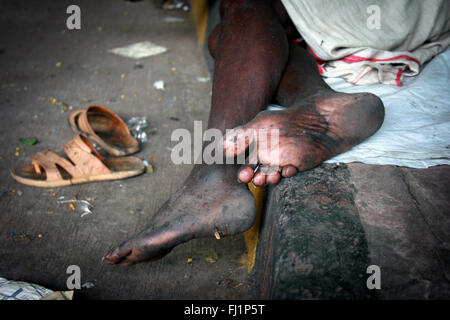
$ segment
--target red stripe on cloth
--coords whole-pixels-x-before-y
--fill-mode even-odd
[[[396,85],[400,87],[401,85],[402,87],[402,82],[400,81],[402,73],[403,73],[404,69],[399,69],[397,73],[396,80],[395,78]]]
[[[319,62],[316,62],[318,69],[320,74],[323,74],[323,70]]]
[[[365,72],[359,77],[357,77],[359,78],[352,83],[355,84],[356,84],[364,77],[373,69],[371,68],[369,69]]]
[[[416,59],[412,57],[405,55],[401,55],[390,58],[383,59],[373,58],[368,58],[355,55],[349,55],[339,60],[345,61],[343,62],[354,63],[364,61],[380,62],[385,61],[389,61],[403,59],[407,60],[412,61],[418,64],[419,68],[421,66],[420,62]]]

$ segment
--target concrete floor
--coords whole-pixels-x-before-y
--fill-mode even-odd
[[[0,276],[10,279],[33,282],[55,290],[66,290],[66,270],[69,265],[80,265],[83,283],[91,282],[96,286],[78,292],[80,298],[93,299],[242,299],[265,296],[253,293],[247,270],[240,259],[247,253],[243,235],[219,239],[197,239],[177,247],[162,260],[124,268],[105,266],[100,261],[106,251],[144,228],[155,212],[181,184],[189,173],[191,166],[176,166],[170,160],[170,134],[176,128],[193,129],[193,120],[207,121],[212,83],[199,83],[195,78],[209,76],[189,13],[161,11],[155,8],[151,0],[132,3],[120,0],[77,1],[82,13],[81,30],[69,31],[66,27],[66,9],[71,1],[32,1],[0,0],[0,26],[2,31],[0,39],[0,104],[2,112],[0,129]],[[362,227],[369,260],[386,270],[384,298],[450,298],[449,255],[450,232],[449,221],[450,169],[444,166],[422,170],[382,166],[350,164],[345,174],[333,177],[335,185],[348,185],[348,204]],[[128,180],[86,184],[63,188],[41,189],[19,185],[9,175],[9,167],[30,163],[31,155],[46,148],[61,152],[63,143],[73,136],[67,122],[69,110],[64,110],[60,102],[77,109],[94,104],[105,105],[126,119],[135,116],[145,116],[156,131],[142,146],[142,150],[137,156],[153,164],[156,171]],[[169,49],[167,53],[140,60],[143,68],[136,68],[134,60],[113,55],[106,50],[144,40],[152,41]],[[93,213],[84,217],[66,205],[56,203],[60,196],[91,199]],[[270,190],[269,197],[274,197],[289,184],[300,186],[309,175],[319,174],[325,176],[335,169],[321,168]],[[40,142],[32,146],[22,146],[17,139],[35,135]],[[155,91],[152,83],[157,80],[165,80],[166,91]],[[166,16],[183,17],[185,24],[163,22]],[[207,262],[208,257],[218,255],[216,263]]]
[[[66,9],[73,1],[0,1],[1,16],[0,65],[0,102],[2,113],[0,121],[0,181],[0,276],[10,279],[34,282],[55,290],[66,289],[66,268],[70,265],[80,265],[83,282],[93,281],[96,287],[82,291],[82,296],[89,298],[153,299],[164,298],[190,299],[245,298],[244,283],[248,273],[238,261],[246,249],[242,235],[232,238],[195,240],[176,248],[165,258],[157,262],[126,268],[104,266],[100,261],[106,251],[137,233],[147,225],[152,215],[184,181],[192,167],[188,165],[175,165],[170,161],[171,133],[175,128],[193,129],[193,120],[208,120],[211,84],[199,82],[195,78],[209,76],[196,35],[190,13],[161,11],[155,8],[152,1],[131,2],[121,1],[77,1],[81,9],[81,30],[68,31],[66,27]],[[70,111],[63,111],[58,103],[52,104],[53,98],[76,109],[98,104],[106,106],[127,120],[133,116],[146,116],[150,127],[158,130],[142,146],[142,151],[137,156],[152,163],[155,172],[127,180],[87,184],[50,190],[19,185],[9,175],[9,167],[29,164],[33,153],[46,149],[62,153],[62,144],[73,136],[67,121]],[[106,50],[146,40],[169,48],[165,54],[139,60],[143,68],[135,68],[135,60],[111,54]],[[60,196],[82,199],[92,198],[93,214],[82,218],[67,205],[56,203]],[[17,139],[35,135],[40,142],[32,146],[22,146]],[[184,24],[163,22],[167,15],[186,19]],[[166,91],[157,91],[152,87],[155,80],[165,80]],[[215,254],[219,257],[216,263],[210,264],[204,259]]]

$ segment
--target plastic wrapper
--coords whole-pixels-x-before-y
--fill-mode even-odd
[[[60,204],[66,204],[73,205],[70,207],[74,210],[75,210],[81,214],[81,218],[87,215],[92,213],[91,209],[93,208],[92,204],[88,201],[87,200],[69,199],[66,200],[64,196],[61,197],[56,201]]]
[[[14,281],[5,279],[0,277],[0,300],[39,300],[49,295],[55,291],[46,288],[39,285],[34,284],[20,281]]]
[[[130,132],[134,138],[141,142],[144,142],[148,140],[148,138],[147,134],[145,130],[148,126],[147,118],[143,117],[132,117],[126,123],[130,131]]]

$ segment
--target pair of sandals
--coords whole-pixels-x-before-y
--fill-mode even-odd
[[[64,144],[64,150],[68,158],[62,157],[50,150],[39,152],[32,156],[32,165],[21,166],[11,170],[12,177],[20,183],[37,187],[59,187],[96,181],[123,179],[139,175],[145,171],[145,166],[141,159],[129,155],[140,151],[139,142],[133,137],[124,121],[117,115],[103,106],[91,106],[85,109],[74,111],[69,118],[69,123],[76,136]],[[106,153],[111,156],[107,158],[98,152],[93,142]]]

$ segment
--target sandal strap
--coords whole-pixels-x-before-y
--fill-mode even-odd
[[[51,181],[63,179],[56,165],[58,165],[68,172],[72,177],[79,177],[83,175],[79,168],[75,166],[69,161],[50,150],[39,152],[32,156],[32,164],[41,166],[46,171],[47,180]],[[40,168],[36,166],[36,170],[40,170]]]
[[[64,144],[64,150],[69,158],[73,163],[77,169],[77,171],[73,177],[84,177],[96,175],[109,174],[111,173],[111,170],[101,161],[105,159],[95,148],[89,141],[87,138],[81,135],[78,135]]]
[[[45,171],[47,181],[54,181],[63,180],[61,173],[57,166],[58,165],[69,173],[72,178],[89,177],[89,176],[107,174],[111,173],[111,170],[101,161],[105,158],[98,153],[92,144],[85,137],[78,135],[64,144],[64,150],[71,161],[68,160],[62,157],[50,150],[42,151],[37,153],[32,156],[32,163],[35,167],[35,170],[40,173],[41,171],[41,166]]]
[[[40,173],[41,171],[41,166],[45,170],[46,176],[47,181],[55,181],[63,179],[56,165],[57,161],[56,163],[55,159],[60,156],[49,150],[45,150],[47,151],[42,151],[37,153],[32,156],[32,164],[35,166],[35,170]]]

